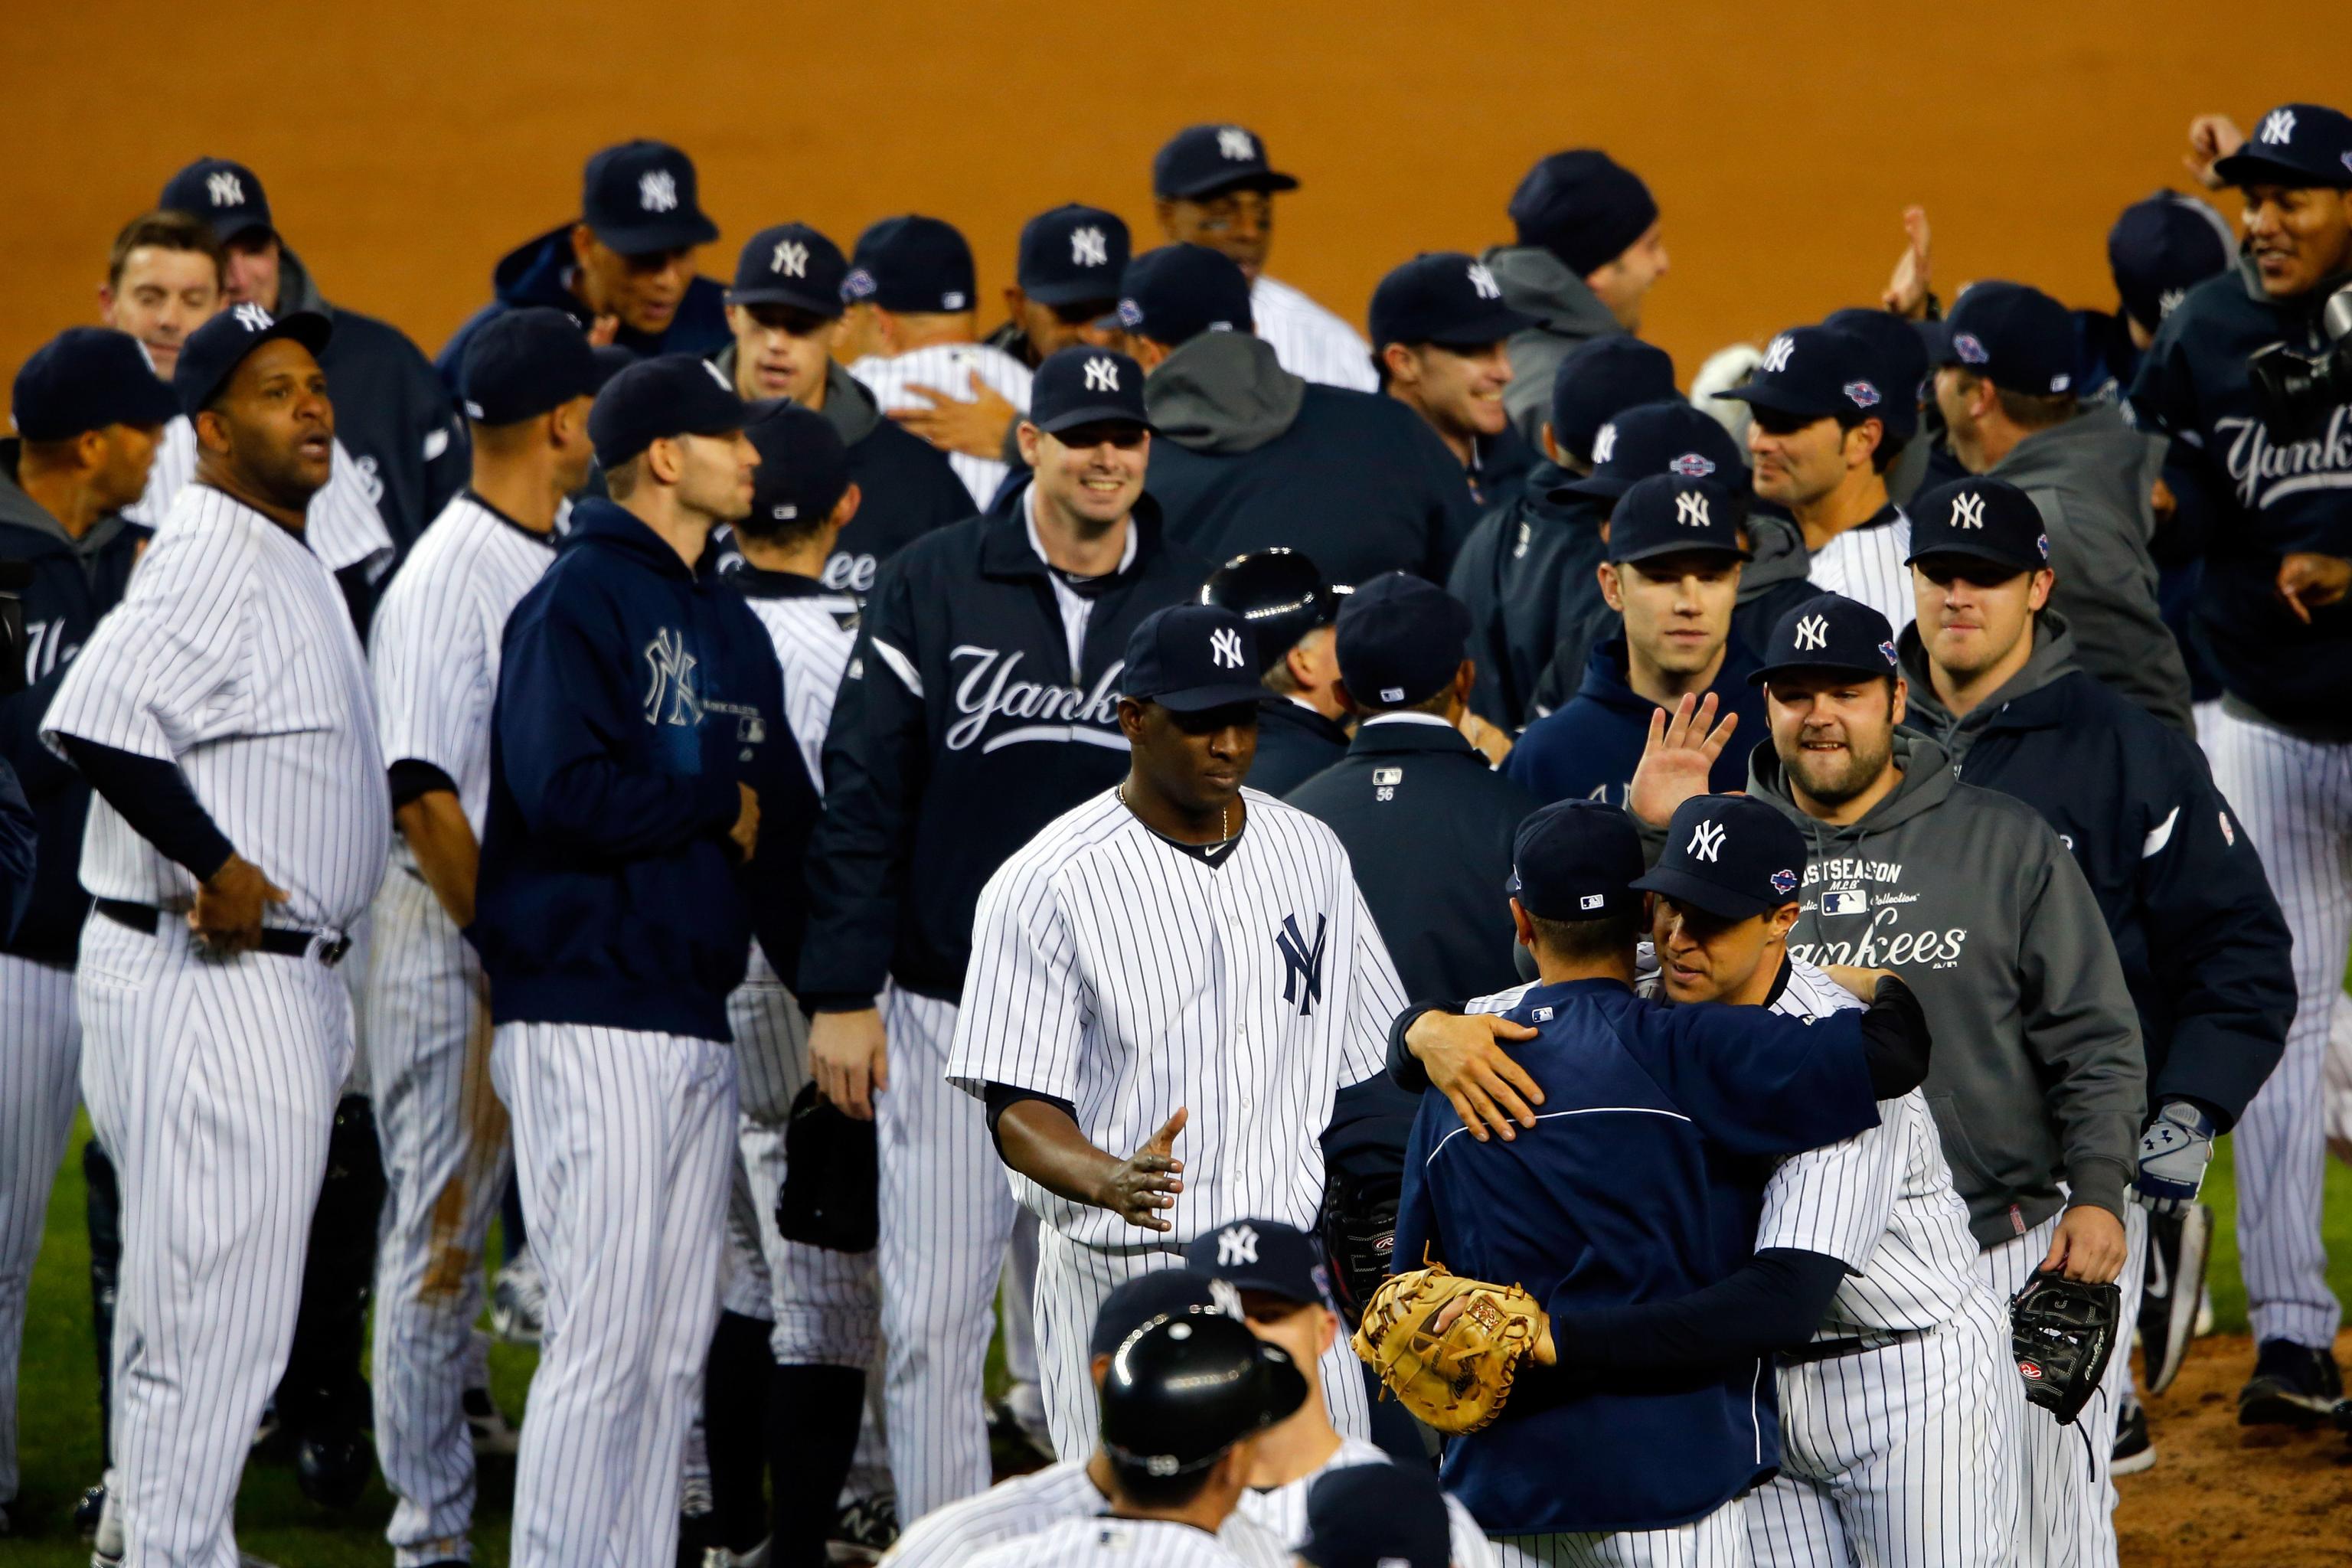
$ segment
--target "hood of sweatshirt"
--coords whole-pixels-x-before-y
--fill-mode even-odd
[[[1620,323],[1590,287],[1551,251],[1541,247],[1516,245],[1492,247],[1481,258],[1502,291],[1506,305],[1532,318],[1544,330],[1580,340],[1621,331]]]
[[[281,242],[280,251],[278,300],[276,314],[282,316],[304,310],[332,317],[334,309],[322,295],[299,256]]]
[[[20,439],[12,437],[0,441],[0,526],[13,526],[39,536],[50,547],[41,552],[70,554],[87,568],[89,559],[103,550],[125,526],[119,512],[101,515],[79,541],[71,537],[58,520],[21,488],[16,478],[22,447]]]
[[[1895,790],[1853,824],[1831,825],[1799,813],[1780,760],[1771,744],[1759,744],[1750,759],[1750,791],[1790,810],[1813,844],[1817,859],[1831,845],[1900,829],[1949,797],[1957,785],[1946,752],[1927,735],[1897,728],[1892,739],[1892,762],[1903,771]]]
[[[2127,519],[2145,516],[2145,501],[2161,468],[2164,444],[2130,425],[2118,406],[2103,404],[2062,424],[2032,433],[1987,471],[1988,475],[2028,489],[2078,489]]]
[[[835,361],[827,363],[824,405],[821,411],[846,447],[872,434],[883,418],[873,393]],[[731,342],[712,358],[712,362],[733,385],[738,363],[738,348]]]
[[[1956,767],[1963,763],[1975,740],[2005,713],[2012,722],[2033,722],[2038,717],[2026,700],[2060,679],[2076,672],[2074,636],[2062,615],[2046,607],[2035,616],[2033,646],[2025,665],[1984,700],[1957,720],[1936,692],[1916,622],[1906,626],[1897,638],[1899,664],[1908,686],[1906,724],[1932,737]]]
[[[1306,396],[1306,381],[1281,367],[1272,345],[1252,334],[1211,331],[1202,333],[1177,347],[1146,379],[1145,405],[1155,432],[1192,451],[1216,456],[1251,452],[1284,434],[1295,423]]]
[[[1775,513],[1751,512],[1747,523],[1749,546],[1753,559],[1742,566],[1738,602],[1745,605],[1757,599],[1780,584],[1805,579],[1811,563],[1801,529],[1790,520]]]

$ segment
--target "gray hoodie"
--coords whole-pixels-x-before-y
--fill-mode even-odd
[[[2192,733],[2189,682],[2179,649],[2157,605],[2158,574],[2149,552],[2154,525],[2150,494],[2163,460],[2163,443],[2128,426],[2118,408],[2107,405],[2028,436],[1987,473],[2025,489],[2043,516],[2056,579],[2051,602],[2073,626],[2077,662],[2087,673],[2185,733]]]
[[[1977,1241],[1988,1247],[2022,1235],[2063,1206],[2062,1178],[2075,1200],[2122,1215],[2144,1112],[2146,1068],[2135,1008],[2103,916],[2082,873],[2042,816],[2022,801],[1957,782],[1944,751],[1923,735],[1897,731],[1893,761],[1905,771],[1897,787],[1856,823],[1840,826],[1819,822],[1796,807],[1774,748],[1759,744],[1750,763],[1750,791],[1783,808],[1812,845],[1789,952],[1810,962],[1893,968],[1922,999],[1936,1041],[1926,1090]]]
[[[1551,251],[1541,247],[1515,245],[1492,247],[1481,258],[1496,279],[1507,306],[1536,319],[1536,324],[1511,336],[1507,346],[1514,377],[1503,395],[1507,411],[1528,443],[1541,450],[1541,431],[1549,416],[1554,374],[1560,362],[1581,342],[1623,330],[1613,315],[1584,282]]]
[[[1253,451],[1283,434],[1297,419],[1305,398],[1306,381],[1281,367],[1271,344],[1247,332],[1202,332],[1178,346],[1146,380],[1146,406],[1155,432],[1201,454],[1230,455]]]

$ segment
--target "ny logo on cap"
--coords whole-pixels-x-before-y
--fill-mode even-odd
[[[1258,1249],[1259,1235],[1251,1225],[1244,1223],[1227,1226],[1218,1233],[1218,1267],[1232,1268],[1243,1265],[1256,1265],[1259,1261]]]
[[[1085,390],[1088,392],[1115,392],[1119,390],[1117,362],[1106,356],[1097,356],[1087,360],[1084,366]]]
[[[1703,493],[1694,491],[1678,493],[1675,498],[1677,524],[1696,527],[1709,526],[1710,521],[1706,498]]]
[[[1954,529],[1982,529],[1984,497],[1979,493],[1960,492],[1955,496],[1948,523]]]
[[[1873,384],[1864,380],[1845,384],[1842,390],[1846,397],[1858,407],[1865,408],[1875,405],[1880,400],[1880,395]]]
[[[1210,650],[1213,660],[1219,667],[1228,668],[1240,668],[1244,663],[1241,636],[1237,629],[1227,627],[1214,631],[1210,641]]]
[[[1328,918],[1318,913],[1317,933],[1310,947],[1293,915],[1286,915],[1275,942],[1286,965],[1283,1001],[1297,1004],[1302,1017],[1310,1014],[1313,1003],[1320,1001]]]
[[[1982,365],[1989,362],[1990,355],[1979,339],[1972,334],[1963,332],[1955,335],[1952,341],[1955,353],[1963,363],[1974,365]]]
[[[1777,374],[1786,370],[1793,351],[1793,339],[1786,333],[1774,338],[1767,346],[1761,367],[1765,373]]]
[[[667,212],[675,209],[678,204],[675,176],[667,170],[651,170],[641,175],[638,184],[641,209],[649,212]]]
[[[232,314],[236,321],[248,331],[258,332],[266,330],[273,324],[273,319],[267,310],[256,303],[247,302],[234,306]]]
[[[239,178],[235,172],[224,170],[211,174],[206,178],[207,197],[213,206],[219,207],[236,206],[243,205],[246,199]]]
[[[1244,1321],[1245,1314],[1240,1291],[1231,1281],[1220,1279],[1213,1279],[1207,1283],[1214,1310],[1236,1321]]]
[[[1466,269],[1466,276],[1478,298],[1484,300],[1496,300],[1501,298],[1501,291],[1489,268],[1482,263],[1473,262]]]
[[[1826,645],[1826,634],[1827,628],[1825,616],[1817,614],[1802,618],[1795,629],[1797,649],[1801,651],[1823,649]]]
[[[2257,139],[2264,144],[2284,145],[2290,142],[2295,124],[2295,117],[2291,109],[2281,108],[2266,115]]]
[[[1592,451],[1592,460],[1596,466],[1609,461],[1612,456],[1617,431],[1613,421],[1601,426],[1595,437]]]
[[[1253,161],[1257,155],[1256,147],[1251,135],[1245,129],[1229,126],[1220,129],[1217,133],[1217,142],[1220,154],[1226,159],[1239,161]]]
[[[2159,296],[2159,321],[2168,318],[2185,298],[2185,289],[2169,289],[2162,291]],[[2347,154],[2347,167],[2352,167],[2352,154]]]
[[[1717,465],[1711,460],[1697,453],[1685,453],[1670,461],[1667,466],[1667,471],[1685,478],[1696,479],[1705,478],[1715,472]]]
[[[807,244],[792,240],[780,240],[775,246],[772,258],[771,272],[795,278],[806,278],[810,252]]]
[[[1072,264],[1087,267],[1105,266],[1108,262],[1107,238],[1102,228],[1096,226],[1087,226],[1072,230],[1070,237]]]
[[[1713,863],[1717,862],[1720,849],[1725,840],[1725,830],[1722,826],[1709,821],[1703,821],[1695,825],[1694,834],[1686,847],[1686,852],[1698,859]]]

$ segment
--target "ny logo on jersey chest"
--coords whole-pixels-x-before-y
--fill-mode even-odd
[[[652,678],[643,706],[646,723],[694,726],[702,719],[703,705],[696,690],[692,674],[699,660],[688,650],[682,632],[666,627],[642,650]]]
[[[1275,942],[1286,965],[1283,1002],[1297,1005],[1301,1016],[1310,1016],[1314,1005],[1321,1000],[1328,923],[1328,917],[1318,913],[1316,932],[1310,946],[1295,915],[1286,915]]]

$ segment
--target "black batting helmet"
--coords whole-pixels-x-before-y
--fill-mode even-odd
[[[1307,1394],[1307,1383],[1286,1352],[1258,1339],[1242,1321],[1212,1309],[1195,1309],[1155,1318],[1128,1336],[1114,1354],[1101,1388],[1101,1438],[1113,1462],[1159,1478],[1203,1469],[1239,1441],[1286,1417],[1299,1407]]]
[[[1309,631],[1335,622],[1340,595],[1307,556],[1292,549],[1277,547],[1236,556],[1214,572],[1202,587],[1199,602],[1232,610],[1248,621],[1255,632],[1261,675],[1276,667]]]

